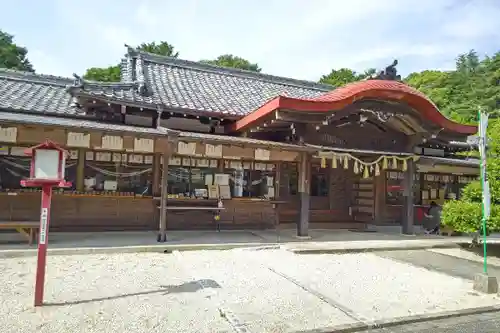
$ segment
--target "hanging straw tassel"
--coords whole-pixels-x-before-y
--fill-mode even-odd
[[[326,168],[326,159],[325,157],[321,157],[321,168]]]
[[[336,168],[338,167],[337,164],[337,158],[335,155],[332,160],[332,168]]]
[[[386,157],[383,158],[383,163],[382,167],[384,170],[388,169],[388,161]]]
[[[365,166],[364,169],[363,178],[369,178],[369,170],[368,166]]]
[[[380,168],[378,163],[376,163],[375,166],[375,176],[379,176],[380,174]]]
[[[348,157],[346,155],[344,158],[344,169],[348,169],[349,165],[348,161]]]
[[[358,161],[355,161],[354,165],[354,169],[353,170],[355,174],[358,174],[359,172],[359,166]]]
[[[392,168],[396,170],[397,170],[398,166],[397,162],[397,158],[394,156],[392,159]]]
[[[405,159],[403,160],[402,171],[407,171],[407,166],[408,168],[407,161],[406,159]]]

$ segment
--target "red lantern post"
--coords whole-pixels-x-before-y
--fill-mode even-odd
[[[48,240],[48,235],[50,219],[50,211],[53,187],[70,187],[71,183],[65,181],[65,163],[68,153],[56,144],[50,141],[46,142],[26,150],[25,154],[31,157],[30,178],[20,181],[23,187],[42,187],[40,224],[38,244],[37,267],[36,274],[34,304],[36,306],[41,306],[43,302],[44,286]]]

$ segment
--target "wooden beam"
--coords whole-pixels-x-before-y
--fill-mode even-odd
[[[276,110],[274,113],[274,120],[276,120],[291,123],[305,123],[314,124],[321,123],[327,120],[327,116],[330,114],[309,114],[293,112],[288,112],[285,110]]]

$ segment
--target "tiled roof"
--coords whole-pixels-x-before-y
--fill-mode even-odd
[[[151,104],[155,106],[161,106],[166,109],[200,111],[236,116],[245,115],[255,110],[269,100],[279,95],[300,98],[311,98],[319,96],[333,89],[331,86],[307,81],[296,80],[237,69],[227,68],[152,54],[129,48],[127,58],[122,60],[122,80],[135,83],[137,87],[130,89],[122,89],[121,84],[114,84],[104,85],[83,83],[83,89],[77,89],[82,93],[125,102]]]
[[[180,132],[161,127],[159,128],[149,128],[117,124],[113,124],[91,121],[84,119],[72,118],[57,116],[28,114],[9,112],[0,112],[0,123],[11,123],[15,124],[19,123],[31,125],[45,125],[69,128],[75,128],[91,130],[100,130],[119,133],[130,133],[154,135],[159,136],[172,135],[177,136]]]
[[[292,144],[239,137],[226,136],[191,132],[182,132],[161,127],[157,128],[149,128],[125,125],[104,123],[82,119],[57,116],[28,114],[7,112],[0,112],[0,123],[4,123],[36,125],[46,125],[67,128],[67,129],[74,128],[90,130],[100,130],[109,132],[139,134],[144,134],[154,136],[165,136],[167,135],[177,137],[181,140],[191,141],[192,140],[197,141],[201,140],[211,142],[242,144],[251,146],[272,147],[294,151],[310,151],[311,149],[307,147]]]
[[[8,110],[22,112],[24,111],[33,112],[63,114],[76,114],[77,110],[71,107],[72,97],[66,92],[66,87],[74,83],[72,79],[47,75],[42,75],[0,68],[0,110]]]

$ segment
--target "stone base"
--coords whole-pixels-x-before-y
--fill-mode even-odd
[[[496,277],[487,275],[483,273],[479,273],[474,276],[473,289],[476,291],[489,294],[493,294],[498,292],[498,283]]]
[[[313,238],[310,236],[295,236],[296,239],[303,240],[309,240]]]

